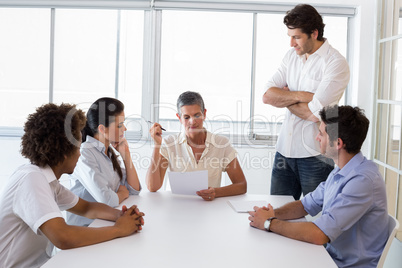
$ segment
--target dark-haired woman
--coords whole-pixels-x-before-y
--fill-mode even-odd
[[[124,136],[126,128],[124,124],[125,116],[123,103],[116,99],[112,98],[100,98],[92,104],[87,113],[87,122],[82,134],[81,155],[71,177],[73,185],[71,191],[80,197],[88,201],[104,203],[113,207],[117,206],[130,195],[139,194],[141,187],[136,170],[132,162],[131,156],[127,142]],[[85,226],[90,224],[93,220],[73,214],[67,213],[67,222],[70,224]],[[117,156],[117,151],[120,156]]]

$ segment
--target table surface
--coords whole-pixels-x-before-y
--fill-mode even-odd
[[[143,230],[128,237],[120,238],[94,245],[70,250],[62,250],[46,263],[43,267],[125,267],[173,267],[177,268],[186,267],[229,267],[233,268],[258,267],[324,267],[328,268],[336,266],[324,247],[294,240],[269,232],[250,227],[247,213],[238,213],[228,204],[228,200],[260,201],[265,200],[276,207],[293,200],[290,196],[253,195],[249,194],[220,198],[210,201],[205,201],[197,196],[186,196],[176,195],[166,191],[161,191],[155,193],[143,192],[138,196],[131,196],[122,203],[128,206],[134,204],[138,205],[139,209],[145,213]],[[96,220],[90,225],[96,227],[110,225],[114,223],[102,220]]]

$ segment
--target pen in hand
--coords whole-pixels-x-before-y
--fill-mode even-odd
[[[165,131],[167,130],[162,127],[161,128],[161,129],[161,130]],[[154,123],[148,120],[147,122],[153,124],[154,124]]]

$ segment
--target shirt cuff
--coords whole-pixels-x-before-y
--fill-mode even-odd
[[[141,193],[142,187],[140,182],[140,189],[138,190],[135,189],[130,185],[126,182],[126,186],[129,192],[129,195],[139,195],[140,191]]]
[[[321,213],[322,208],[315,203],[311,195],[311,193],[310,193],[306,195],[301,201],[305,211],[310,215],[313,216],[317,215],[320,211]]]
[[[324,107],[323,106],[318,99],[317,99],[313,97],[313,100],[308,103],[308,106],[313,115],[319,119],[320,121],[321,119],[319,115],[320,110]]]
[[[330,219],[329,215],[323,215],[312,222],[331,240],[329,241],[333,241],[343,232],[337,227],[336,227],[334,222]]]
[[[45,215],[36,221],[33,226],[30,226],[33,232],[38,235],[39,233],[38,231],[41,225],[46,222],[54,218],[63,218],[61,211],[57,212],[52,212],[48,214]]]
[[[271,82],[267,82],[264,87],[264,91],[263,94],[265,94],[265,93],[269,88],[274,87],[279,87],[274,84],[276,83],[274,83],[270,81]]]

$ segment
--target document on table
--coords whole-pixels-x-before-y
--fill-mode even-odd
[[[268,204],[268,202],[264,200],[247,201],[243,201],[229,200],[228,203],[236,212],[240,212],[245,213],[249,211],[254,211],[253,207],[256,206],[260,207],[269,205]]]
[[[203,171],[183,172],[168,172],[168,174],[171,190],[173,194],[191,195],[195,195],[198,190],[208,189],[208,170],[201,170]]]

